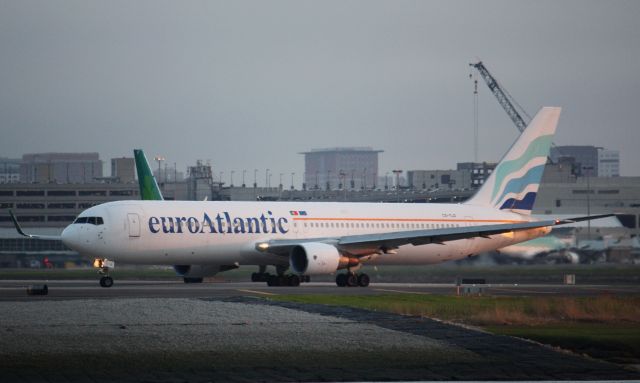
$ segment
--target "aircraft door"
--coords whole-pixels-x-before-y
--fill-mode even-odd
[[[128,213],[127,215],[128,221],[129,233],[129,237],[140,237],[140,222],[139,215],[135,213]]]

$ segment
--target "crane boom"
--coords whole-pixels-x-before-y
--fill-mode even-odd
[[[481,61],[468,64],[476,69],[477,69],[491,91],[521,133],[526,128],[527,124],[518,112],[513,104],[510,100],[506,91],[502,89],[495,78],[490,73]]]

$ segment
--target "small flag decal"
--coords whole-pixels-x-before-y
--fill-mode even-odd
[[[306,216],[307,214],[307,212],[305,211],[290,211],[290,215],[295,216]]]

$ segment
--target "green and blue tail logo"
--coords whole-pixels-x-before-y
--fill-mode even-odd
[[[140,192],[140,196],[142,200],[163,200],[162,194],[154,176],[153,175],[143,150],[139,149],[134,149],[134,155],[138,177]]]
[[[490,206],[500,209],[506,209],[529,215],[533,208],[536,197],[560,114],[560,108],[552,107],[544,107],[536,116],[503,158],[478,192],[467,203],[471,205],[479,205]]]

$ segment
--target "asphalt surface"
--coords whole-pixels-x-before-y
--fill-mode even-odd
[[[355,287],[351,288],[345,287],[341,288],[332,283],[318,282],[305,283],[298,287],[269,287],[264,283],[238,282],[226,282],[191,284],[185,284],[180,281],[148,281],[116,280],[112,288],[101,288],[96,280],[56,280],[44,281],[22,280],[0,280],[0,300],[32,300],[140,297],[153,298],[229,298],[241,296],[267,296],[283,294],[301,295],[310,294],[340,294],[344,293],[362,295],[397,293],[438,294],[449,295],[457,293],[458,287],[453,284],[441,284],[373,283],[367,288]],[[640,294],[640,285],[586,285],[512,284],[489,284],[487,285],[469,285],[460,287],[460,292],[465,294],[465,286],[468,293],[481,293],[489,295],[512,296],[592,296],[601,294],[632,295]],[[47,284],[49,292],[47,296],[28,296],[26,292],[29,286]]]
[[[497,336],[473,329],[429,319],[341,307],[278,302],[265,299],[274,294],[384,294],[391,293],[454,294],[457,286],[447,284],[373,284],[367,288],[339,288],[329,283],[311,283],[296,287],[269,287],[261,283],[215,283],[189,284],[161,281],[117,281],[112,288],[100,288],[96,281],[46,281],[50,293],[45,296],[27,296],[26,287],[40,282],[3,280],[0,284],[0,382],[122,381],[126,382],[295,381],[516,380],[640,380],[640,372],[513,337]],[[483,293],[494,295],[555,295],[638,294],[640,286],[487,285]]]

